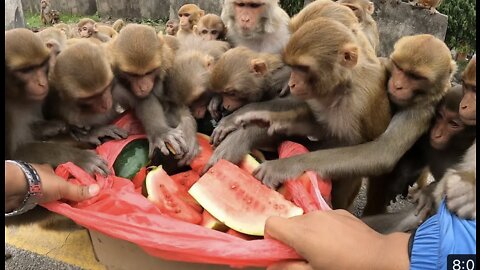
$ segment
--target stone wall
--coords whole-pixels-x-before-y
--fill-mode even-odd
[[[50,0],[51,8],[59,11],[64,14],[87,15],[94,15],[97,11],[97,7],[96,0]],[[23,11],[26,13],[40,13],[40,0],[21,0],[23,7]],[[155,2],[157,0],[150,0]]]
[[[19,0],[5,0],[5,30],[6,30],[14,28],[18,28],[25,27],[25,23],[23,11],[22,6],[22,2]]]
[[[448,16],[438,13],[431,15],[428,10],[415,7],[403,2],[397,3],[397,0],[372,0],[375,5],[375,11],[373,16],[378,25],[380,38],[380,47],[378,53],[379,56],[387,56],[392,52],[394,43],[401,37],[403,36],[426,33],[427,34],[431,34],[443,40],[445,39],[448,22]]]

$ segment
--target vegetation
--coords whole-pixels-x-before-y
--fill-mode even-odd
[[[280,0],[280,6],[290,15],[288,16],[292,16],[299,12],[303,7],[304,5],[304,1],[300,0]]]
[[[450,48],[455,48],[457,52],[472,54],[476,47],[476,0],[448,0],[450,1],[445,1],[439,6],[438,11],[448,16],[448,26],[445,41]]]

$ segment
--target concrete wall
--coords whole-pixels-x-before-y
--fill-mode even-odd
[[[178,18],[177,13],[178,9],[183,5],[187,3],[190,3],[198,5],[199,7],[205,11],[205,14],[210,13],[212,13],[220,15],[222,8],[223,4],[223,0],[187,0],[189,1],[183,0],[170,0],[170,9],[169,18]]]
[[[375,5],[375,11],[373,16],[378,25],[380,36],[380,41],[379,56],[387,56],[392,52],[394,43],[402,36],[426,33],[427,34],[431,34],[443,40],[445,39],[448,22],[448,16],[438,13],[431,15],[428,10],[415,7],[403,2],[397,4],[397,0],[371,0]]]
[[[64,14],[87,15],[92,15],[96,13],[97,9],[96,0],[50,0],[51,8],[59,11]],[[25,13],[40,13],[40,0],[22,0],[23,9]]]
[[[5,0],[5,30],[11,29],[14,28],[20,28],[25,27],[25,23],[23,11],[22,6],[22,2],[19,0]]]

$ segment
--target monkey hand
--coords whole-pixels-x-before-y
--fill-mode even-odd
[[[92,150],[80,150],[78,154],[79,155],[75,155],[74,160],[71,161],[83,169],[87,172],[91,174],[95,173],[99,173],[103,175],[107,175],[110,173],[110,169],[108,167],[108,162],[104,159],[98,155]]]
[[[250,144],[244,142],[239,134],[232,133],[232,136],[227,137],[224,142],[223,142],[216,147],[212,155],[202,171],[201,174],[202,175],[215,164],[221,159],[227,160],[235,164],[237,164],[242,161],[245,156],[250,152]]]
[[[208,110],[213,119],[217,121],[220,120],[221,116],[221,111],[222,97],[218,95],[216,95],[212,97],[208,105]]]
[[[177,157],[183,157],[184,153],[188,151],[187,145],[185,139],[185,135],[181,128],[177,127],[178,128],[169,128],[165,130],[152,134],[148,134],[149,142],[149,159],[153,156],[154,151],[157,147],[161,152],[161,153],[167,156],[171,152]]]
[[[457,174],[452,174],[447,178],[445,180],[445,191],[447,199],[446,203],[449,210],[454,213],[461,218],[472,219],[476,219],[476,187],[474,183],[461,178],[461,176]]]
[[[81,142],[85,142],[90,143],[95,145],[99,145],[103,142],[99,139],[106,137],[109,137],[115,140],[123,139],[127,137],[129,133],[125,130],[114,125],[109,125],[107,126],[103,126],[91,129],[90,131],[85,134],[76,134],[77,140]]]
[[[189,138],[187,138],[187,150],[184,154],[180,159],[178,163],[179,166],[183,166],[189,164],[192,160],[192,159],[198,155],[200,149],[196,138],[196,134],[192,134],[194,135]]]
[[[301,163],[294,162],[289,158],[284,158],[286,159],[281,159],[266,161],[261,164],[254,170],[253,174],[256,178],[260,180],[267,186],[273,189],[277,187],[284,182],[289,179],[294,179],[301,175],[304,171],[299,164]]]
[[[409,188],[408,198],[412,203],[416,204],[415,213],[416,216],[422,221],[426,219],[428,215],[433,209],[434,201],[430,191],[429,191],[428,187],[424,188],[420,188],[416,186],[414,187]]]
[[[229,134],[238,129],[238,127],[235,123],[236,115],[235,113],[230,115],[229,115],[221,119],[217,126],[213,131],[211,137],[211,142],[214,146],[218,146],[227,136]]]

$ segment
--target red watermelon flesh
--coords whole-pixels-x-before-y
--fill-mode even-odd
[[[326,210],[331,209],[328,202],[330,201],[332,184],[330,179],[321,179],[313,172],[308,171],[302,174],[299,178],[285,182],[284,187],[281,188],[281,192],[287,199],[292,200],[298,205],[300,206],[307,212],[321,209]],[[279,158],[284,158],[294,156],[301,154],[308,153],[308,149],[302,145],[291,141],[284,141],[279,147]],[[320,194],[317,194],[316,190],[320,190]],[[319,189],[313,189],[314,185]]]
[[[184,188],[178,186],[176,182],[159,166],[147,174],[146,183],[146,187],[148,195],[148,199],[152,201],[162,212],[174,218],[199,225],[202,220],[202,215],[201,213],[202,209],[196,202],[187,192]]]
[[[185,190],[188,190],[193,184],[197,182],[200,177],[195,171],[191,170],[190,171],[182,172],[171,176],[172,179],[179,185],[185,188]]]
[[[274,216],[289,217],[303,214],[303,210],[284,198],[282,195],[264,185],[247,172],[241,169],[237,166],[225,160],[220,160],[211,168],[190,188],[189,193],[211,214],[221,222],[233,229],[245,234],[263,236],[265,223],[266,219],[270,216]]]

